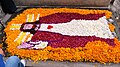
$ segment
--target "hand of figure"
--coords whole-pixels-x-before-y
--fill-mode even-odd
[[[2,49],[0,47],[0,55],[1,53],[4,57],[5,55]]]

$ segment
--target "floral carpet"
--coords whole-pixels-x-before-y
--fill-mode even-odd
[[[113,37],[112,32],[114,32],[115,26],[111,23],[106,20],[106,19],[110,19],[112,12],[111,12],[107,10],[96,10],[80,9],[60,8],[31,8],[33,9],[28,9],[24,11],[20,14],[18,15],[10,21],[5,29],[7,40],[6,38],[7,48],[8,52],[12,54],[10,55],[17,55],[22,58],[30,59],[36,61],[42,60],[44,61],[48,60],[59,61],[69,61],[74,62],[87,61],[94,62],[96,61],[102,63],[119,63],[120,61],[120,43],[116,36],[114,36]],[[32,23],[36,22],[37,20],[40,25],[40,29],[37,29],[37,31],[26,30],[22,30],[24,29],[24,27],[21,26],[23,25],[27,22]],[[32,41],[32,42],[41,41],[39,42],[43,41],[45,45],[39,46],[40,48],[35,47],[35,45],[33,49],[33,45],[27,45],[26,43]],[[28,30],[31,26],[31,25],[30,24],[27,28]],[[21,44],[23,44],[26,46],[21,46]],[[104,23],[104,21],[107,22],[109,23]],[[33,29],[34,25],[32,25],[32,27]]]

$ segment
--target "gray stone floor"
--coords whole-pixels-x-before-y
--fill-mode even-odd
[[[96,62],[97,63],[83,62],[66,62],[68,61],[64,62],[52,61],[45,61],[47,62],[39,61],[38,63],[34,63],[31,61],[27,61],[26,67],[27,66],[40,67],[120,67],[120,64],[112,64],[114,63],[103,65],[105,64],[101,64]]]
[[[120,64],[109,63],[107,64],[102,64],[95,62],[96,63],[86,62],[70,62],[66,61],[62,62],[56,61],[51,61],[49,60],[45,62],[43,61],[39,61],[35,63],[33,61],[27,60],[26,61],[26,66],[24,67],[120,67]],[[5,59],[7,59],[6,57]]]

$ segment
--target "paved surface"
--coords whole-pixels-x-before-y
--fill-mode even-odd
[[[99,3],[98,0],[13,0],[17,6],[31,6],[31,5],[35,6],[39,6],[48,5],[48,6],[53,5],[55,6],[60,5],[71,5],[69,6],[74,5],[86,6],[90,6],[88,7],[93,6],[100,6],[98,7],[103,6],[108,6],[110,1],[112,0],[99,0]]]
[[[31,61],[27,61],[26,67],[27,66],[40,67],[120,67],[120,64],[112,64],[114,63],[110,64],[106,64],[106,65],[98,63],[82,62],[66,62],[68,61],[64,62],[50,61],[42,62],[44,61],[39,61],[38,63],[34,63]]]

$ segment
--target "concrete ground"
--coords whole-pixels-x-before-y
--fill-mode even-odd
[[[102,64],[95,62],[97,63],[83,62],[70,62],[66,61],[64,62],[52,61],[45,61],[47,62],[39,61],[38,63],[34,63],[31,61],[27,61],[27,62],[26,66],[39,67],[120,67],[120,64],[112,64],[114,63],[110,64],[105,64],[107,65]]]

